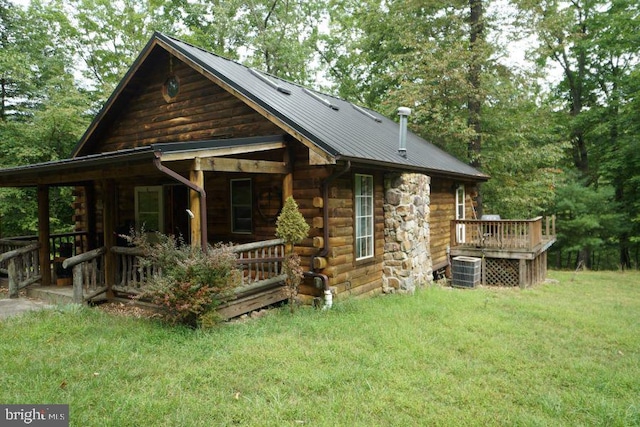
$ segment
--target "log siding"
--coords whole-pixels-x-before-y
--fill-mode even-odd
[[[206,140],[210,139],[247,137],[282,133],[281,129],[258,113],[245,103],[209,80],[187,65],[177,60],[173,60],[172,73],[179,78],[180,88],[177,96],[168,102],[163,95],[163,85],[171,72],[169,55],[165,52],[152,53],[146,66],[146,72],[138,75],[144,76],[144,82],[139,78],[131,83],[138,90],[126,92],[127,101],[121,108],[121,112],[95,142],[85,147],[92,152],[85,152],[81,154],[93,154],[165,142]]]

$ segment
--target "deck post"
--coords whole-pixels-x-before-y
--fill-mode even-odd
[[[79,304],[83,304],[84,300],[83,291],[83,262],[74,266],[72,270],[73,280],[73,303]]]
[[[38,209],[38,240],[40,243],[39,254],[39,258],[41,278],[41,286],[51,286],[51,276],[50,247],[49,241],[50,229],[50,224],[49,191],[49,187],[44,185],[38,185],[37,189]]]
[[[103,239],[106,250],[104,258],[104,271],[105,285],[107,288],[107,298],[111,299],[114,296],[112,287],[115,282],[115,258],[111,250],[115,243],[115,224],[116,220],[115,215],[115,185],[113,180],[105,180],[102,185],[103,189]],[[75,300],[76,275],[74,270],[74,298]],[[78,274],[78,275],[82,281],[82,274]],[[80,290],[82,285],[81,283]]]
[[[520,288],[526,288],[528,284],[527,281],[527,265],[526,260],[520,258],[519,263],[519,284]]]
[[[195,246],[202,246],[202,221],[206,221],[206,218],[202,218],[201,202],[200,194],[190,188],[189,192],[190,206],[190,210],[193,215],[190,225],[191,235],[191,244]],[[204,171],[201,170],[200,165],[200,158],[195,158],[193,167],[190,171],[190,181],[197,186],[204,189]]]
[[[9,298],[14,299],[19,297],[19,290],[17,273],[16,262],[15,258],[11,258],[8,262],[8,277],[9,285],[8,283],[9,289]]]

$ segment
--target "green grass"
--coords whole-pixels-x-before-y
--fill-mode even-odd
[[[340,303],[328,312],[304,309],[291,316],[286,309],[245,324],[227,324],[208,332],[166,327],[154,321],[115,317],[97,310],[68,307],[32,313],[0,323],[1,403],[69,403],[72,426],[217,426],[230,425],[315,426],[508,425],[541,426],[640,425],[640,273],[578,273],[551,272],[550,276],[560,282],[528,289],[492,289],[458,290],[436,287],[424,288],[412,296],[395,295]]]

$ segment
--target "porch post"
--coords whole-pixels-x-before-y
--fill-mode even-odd
[[[283,161],[289,168],[290,172],[285,175],[283,179],[282,188],[282,201],[283,207],[285,202],[288,197],[293,195],[293,175],[291,165],[291,158],[292,156],[289,149],[285,149],[284,157]]]
[[[107,288],[107,298],[111,299],[114,296],[112,287],[115,282],[115,260],[114,255],[111,249],[114,245],[115,241],[115,223],[116,219],[115,204],[115,186],[113,180],[104,180],[102,184],[103,211],[102,215],[103,221],[103,240],[106,251],[104,257],[104,271],[105,285]]]
[[[82,248],[83,251],[87,251],[95,249],[97,240],[96,231],[96,222],[95,199],[95,183],[85,184],[84,189],[86,210],[85,210],[88,235],[86,246]]]
[[[202,227],[203,221],[207,221],[206,217],[202,219],[202,213],[201,198],[199,193],[191,189],[189,190],[190,206],[190,210],[193,215],[190,225],[191,233],[191,244],[197,246],[202,246],[203,242],[202,233]],[[204,189],[204,173],[200,167],[200,158],[196,158],[194,161],[193,167],[190,171],[190,181],[197,186]]]
[[[49,240],[50,232],[50,226],[49,191],[49,187],[44,185],[38,185],[37,189],[38,205],[38,240],[40,244],[39,253],[39,258],[41,278],[41,286],[51,286],[51,273],[50,250]]]

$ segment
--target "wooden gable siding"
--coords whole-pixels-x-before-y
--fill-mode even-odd
[[[276,134],[283,132],[279,128],[234,96],[221,88],[184,63],[174,58],[172,68],[180,83],[180,92],[171,102],[167,102],[163,95],[163,85],[169,75],[169,55],[164,52],[154,53],[131,81],[126,92],[126,102],[122,101],[115,107],[119,108],[119,112],[101,136],[88,144],[83,154],[94,154],[156,143],[180,141],[191,141],[224,138],[234,138]]]
[[[434,177],[431,182],[430,209],[430,242],[432,261],[434,270],[439,269],[448,264],[447,248],[450,244],[450,227],[451,221],[455,219],[455,188],[457,183],[450,179]],[[465,214],[467,218],[473,218],[473,210],[469,196],[474,186],[465,184],[466,201],[465,206],[466,210]]]

